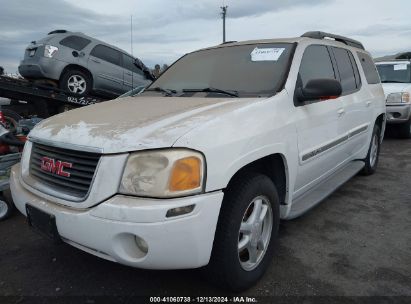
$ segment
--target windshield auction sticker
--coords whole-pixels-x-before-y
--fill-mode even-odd
[[[396,64],[395,66],[394,64],[394,68],[395,72],[397,70],[407,70],[407,66],[408,68],[407,64]]]
[[[285,50],[285,48],[260,48],[256,47],[251,53],[251,60],[254,61],[277,61]]]

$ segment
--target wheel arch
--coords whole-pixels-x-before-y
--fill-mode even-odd
[[[246,174],[253,173],[259,173],[265,175],[270,178],[275,185],[277,189],[281,205],[286,203],[288,195],[289,183],[289,178],[287,160],[285,156],[280,153],[275,153],[263,157],[253,161],[249,163],[238,169],[230,179],[225,190],[227,190],[234,181],[239,178]]]
[[[376,119],[375,121],[375,125],[378,125],[380,129],[381,133],[381,141],[382,141],[384,136],[386,123],[386,115],[385,113],[381,113]]]
[[[80,65],[74,64],[68,64],[62,71],[60,75],[59,82],[61,81],[64,74],[69,70],[79,70],[87,74],[90,78],[92,85],[91,87],[95,86],[94,85],[94,81],[92,73],[85,67]]]

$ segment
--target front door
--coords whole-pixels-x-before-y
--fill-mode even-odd
[[[299,158],[299,165],[295,188],[294,196],[299,196],[319,182],[329,174],[345,160],[343,145],[344,145],[344,133],[342,128],[341,121],[345,111],[344,105],[340,97],[336,99],[320,100],[305,102],[300,102],[295,99],[296,115],[296,122],[298,142]],[[320,45],[310,45],[305,50],[300,66],[296,88],[303,87],[312,79],[327,78],[336,79],[336,72],[332,63],[329,50],[326,46]]]

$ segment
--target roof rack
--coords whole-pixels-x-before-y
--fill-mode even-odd
[[[359,48],[364,50],[365,49],[362,43],[356,40],[342,36],[324,32],[318,31],[311,31],[303,34],[301,37],[306,37],[316,39],[332,38],[336,41],[341,42],[349,46]]]
[[[67,33],[67,30],[56,30],[49,32],[48,35],[59,33]]]

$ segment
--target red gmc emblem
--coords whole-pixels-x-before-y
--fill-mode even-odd
[[[65,177],[70,177],[70,173],[63,170],[66,168],[72,168],[73,164],[68,162],[65,162],[47,157],[42,157],[41,162],[41,170],[54,174]]]

